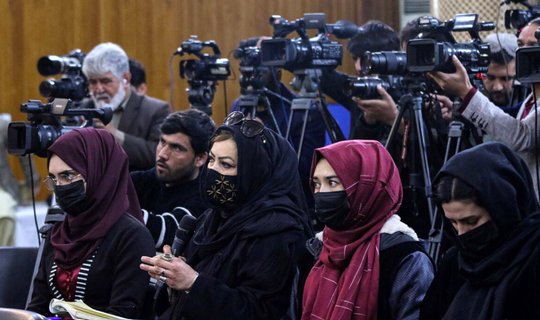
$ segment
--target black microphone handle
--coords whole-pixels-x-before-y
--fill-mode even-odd
[[[178,226],[172,246],[171,251],[173,255],[177,257],[181,254],[192,235],[195,228],[196,222],[196,218],[187,211],[179,209],[187,213],[182,217]],[[161,291],[164,284],[160,279],[156,284],[156,291],[154,297],[154,309]],[[174,208],[173,212],[179,208]]]
[[[182,253],[192,234],[194,230],[196,223],[196,218],[190,214],[185,214],[182,218],[176,231],[171,250],[173,255],[177,257]]]

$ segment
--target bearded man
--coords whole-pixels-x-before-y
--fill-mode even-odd
[[[183,216],[188,213],[197,217],[207,208],[203,200],[199,186],[200,169],[207,163],[209,142],[215,128],[213,120],[205,113],[196,109],[189,109],[181,112],[175,112],[167,116],[160,129],[161,133],[158,145],[156,150],[155,167],[149,170],[132,172],[131,177],[135,187],[144,216],[144,221],[154,238],[156,245],[156,249],[161,250],[164,244],[172,244],[178,224]]]
[[[103,128],[111,132],[123,147],[129,157],[130,171],[148,169],[154,166],[155,153],[160,134],[159,127],[169,112],[169,107],[166,102],[144,95],[137,94],[130,84],[131,76],[129,69],[129,60],[125,51],[116,44],[108,42],[99,44],[90,51],[83,61],[82,71],[87,78],[90,98],[82,104],[84,108],[100,108],[109,105],[114,111],[112,119],[109,124],[105,125],[99,121],[96,121],[95,127]]]

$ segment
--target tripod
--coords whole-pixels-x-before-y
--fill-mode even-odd
[[[309,113],[312,110],[320,110],[323,121],[332,143],[346,139],[344,135],[335,120],[328,111],[323,98],[319,92],[320,84],[320,78],[322,74],[321,69],[300,69],[294,71],[295,76],[292,81],[292,87],[299,92],[298,97],[293,100],[291,106],[291,112],[287,126],[286,139],[290,138],[293,119],[296,112],[303,111],[302,120],[302,125],[298,142],[297,155],[300,159]]]
[[[241,95],[238,101],[238,106],[244,114],[249,114],[253,118],[257,117],[256,116],[258,106],[262,106],[270,119],[274,130],[280,135],[284,136],[273,111],[267,94],[271,94],[275,96],[285,102],[290,104],[290,100],[289,100],[278,94],[271,91],[264,87],[259,89],[255,89],[249,86]]]
[[[188,100],[191,104],[191,108],[195,108],[204,112],[210,116],[212,115],[212,110],[211,105],[213,101],[216,89],[216,81],[188,80],[188,84],[189,86],[187,90]]]
[[[416,142],[420,156],[419,160],[421,165],[421,174],[422,181],[419,181],[417,173],[412,169],[413,173],[409,175],[409,179],[408,183],[412,186],[414,190],[421,189],[426,198],[428,214],[431,226],[428,239],[428,252],[433,259],[436,260],[435,252],[438,252],[441,238],[441,230],[435,228],[437,217],[436,207],[433,200],[432,191],[430,168],[427,147],[428,149],[428,140],[426,126],[423,116],[422,111],[424,103],[423,88],[421,85],[413,88],[412,93],[407,94],[402,96],[399,101],[400,109],[390,131],[388,139],[385,146],[387,150],[394,140],[405,114],[407,113],[409,122],[413,124],[414,129],[411,133],[413,142]]]

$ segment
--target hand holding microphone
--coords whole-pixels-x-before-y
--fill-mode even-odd
[[[151,257],[142,256],[141,261],[144,263],[140,265],[141,269],[148,272],[151,277],[158,279],[156,295],[157,296],[163,284],[167,284],[171,288],[178,290],[189,290],[199,274],[194,270],[182,259],[176,259],[184,250],[192,235],[196,222],[196,218],[187,212],[180,221],[173,243],[172,248],[168,245],[164,246],[164,254]]]
[[[159,278],[158,283],[156,283],[158,290],[165,284],[172,289],[185,291],[190,289],[198,276],[198,273],[189,266],[181,256],[178,260],[172,255],[170,246],[166,245],[164,248],[164,255],[158,258],[164,262],[159,262],[155,265],[160,268]],[[171,261],[166,261],[167,257],[171,257]]]

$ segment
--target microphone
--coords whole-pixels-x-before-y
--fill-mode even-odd
[[[357,25],[350,21],[344,20],[340,20],[336,22],[336,23],[332,25],[332,29],[330,33],[331,33],[338,38],[342,39],[346,39],[351,38],[357,34],[361,29],[362,28],[357,26]]]
[[[174,238],[171,251],[173,256],[177,257],[181,254],[192,235],[195,228],[196,222],[197,219],[187,210],[181,207],[173,208],[173,213],[184,214],[181,219],[175,234],[175,238]],[[155,309],[155,305],[159,296],[164,283],[161,279],[156,282],[156,291],[154,297],[154,311]],[[164,258],[169,254],[165,254],[162,258]],[[170,259],[165,260],[172,260],[172,256]]]
[[[187,212],[181,219],[175,234],[175,237],[173,242],[171,251],[174,256],[177,257],[181,254],[192,235],[195,228],[196,223],[196,219],[191,213]],[[177,208],[172,211],[174,212]]]

